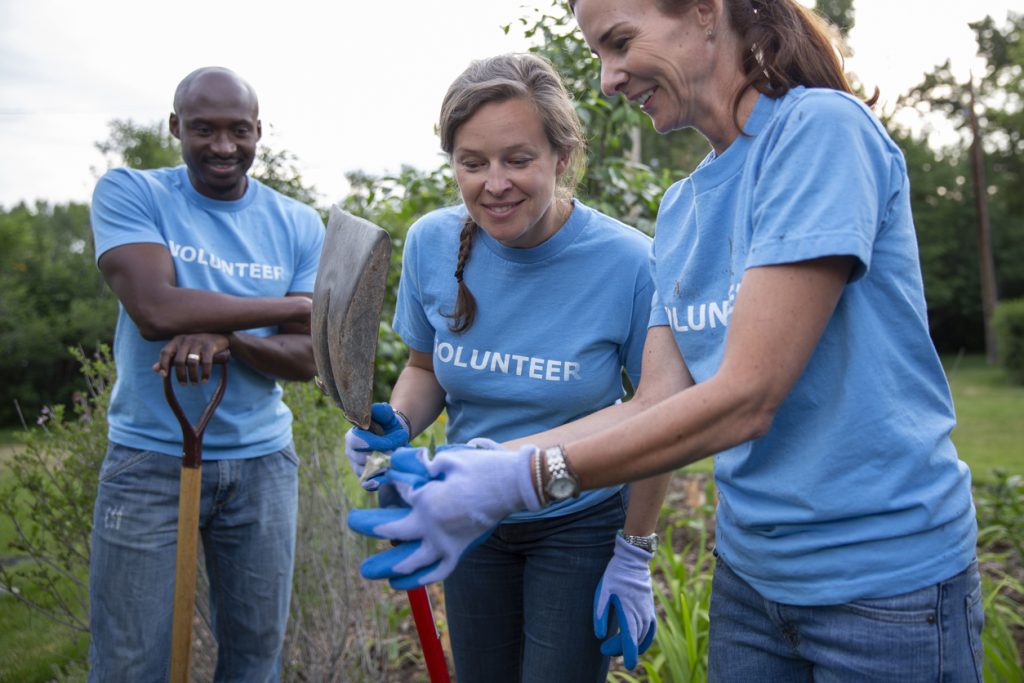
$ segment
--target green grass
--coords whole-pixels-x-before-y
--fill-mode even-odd
[[[1024,386],[1012,385],[1001,367],[987,365],[983,356],[971,355],[942,358],[953,394],[958,424],[952,435],[961,459],[970,465],[974,482],[991,482],[994,469],[1017,474],[1024,473]]]
[[[60,626],[21,603],[12,596],[5,594],[0,596],[0,683],[44,683],[55,679],[54,667],[62,667],[69,663],[84,661],[88,647],[88,636]]]

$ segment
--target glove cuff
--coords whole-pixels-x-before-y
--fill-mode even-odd
[[[651,561],[654,557],[654,554],[642,548],[631,544],[618,534],[615,540],[614,556],[621,559],[621,561],[631,567],[642,568],[646,571]]]
[[[392,405],[388,404],[396,418],[397,418],[410,439],[412,435],[410,421],[408,417],[402,412],[396,409]]]

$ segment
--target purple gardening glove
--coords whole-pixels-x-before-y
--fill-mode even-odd
[[[371,410],[371,420],[383,430],[383,434],[376,434],[370,431],[354,427],[347,432],[345,438],[345,450],[354,471],[361,480],[361,486],[368,491],[376,491],[380,484],[380,475],[374,476],[363,480],[367,460],[373,452],[389,453],[408,444],[410,436],[409,423],[400,413],[396,413],[388,403],[374,403]]]
[[[614,553],[595,592],[594,609],[594,632],[597,639],[605,639],[599,648],[605,656],[622,656],[624,665],[631,670],[635,668],[639,654],[644,653],[652,643],[656,629],[656,619],[649,564],[653,554],[632,544],[617,536]],[[618,631],[608,637],[609,615],[614,607]]]
[[[443,579],[451,573],[464,553],[484,540],[507,515],[524,509],[537,510],[541,507],[534,487],[530,464],[534,446],[524,446],[517,452],[471,448],[448,448],[429,458],[427,449],[401,448],[392,455],[390,468],[382,479],[393,484],[410,508],[360,509],[349,511],[348,522],[350,528],[363,534],[402,542],[393,548],[369,557],[361,566],[362,576],[371,579],[387,578],[395,589],[409,590]]]

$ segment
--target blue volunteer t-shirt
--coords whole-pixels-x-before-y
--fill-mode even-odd
[[[249,297],[280,297],[292,292],[312,292],[324,234],[323,222],[313,209],[280,194],[249,177],[246,195],[235,201],[219,201],[201,195],[191,186],[185,166],[144,171],[114,169],[103,175],[94,192],[91,214],[97,260],[112,248],[134,242],[166,245],[174,264],[177,286]],[[118,372],[108,416],[110,440],[126,446],[181,456],[182,430],[164,398],[162,378],[151,369],[166,341],[146,341],[121,305],[113,349]],[[203,445],[203,459],[233,459],[266,455],[291,443],[291,413],[281,399],[282,390],[275,381],[237,361],[230,362],[226,394],[206,429]],[[176,395],[188,417],[196,420],[214,391],[220,370],[214,369],[214,379],[196,389],[175,385]],[[276,327],[244,331],[261,337],[276,333]]]
[[[716,455],[714,471],[720,497],[716,533],[718,551],[730,567],[770,600],[803,605],[843,603],[857,598],[895,595],[936,583],[966,568],[975,553],[976,526],[968,468],[959,460],[949,436],[956,420],[947,382],[929,335],[903,154],[868,109],[853,97],[832,90],[796,88],[778,101],[761,95],[740,137],[718,158],[712,152],[692,175],[667,191],[658,217],[654,250],[656,294],[651,324],[670,326],[688,367],[698,384],[715,374],[721,364],[731,312],[746,269],[841,255],[855,257],[858,262],[816,349],[766,436]]]
[[[550,429],[615,403],[624,396],[621,372],[624,367],[635,387],[638,382],[653,289],[648,269],[649,237],[576,201],[570,218],[560,230],[542,244],[528,249],[507,248],[478,229],[463,276],[478,304],[474,325],[459,335],[448,330],[457,295],[456,269],[460,234],[467,210],[461,205],[428,213],[412,226],[406,240],[394,329],[413,350],[433,353],[434,372],[446,393],[447,440],[453,444],[481,436],[504,441]],[[609,497],[618,487],[592,491],[538,513],[512,515],[510,522],[562,515],[589,507]]]

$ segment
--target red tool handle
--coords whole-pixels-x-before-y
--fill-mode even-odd
[[[427,667],[431,683],[451,683],[442,644],[433,617],[429,597],[425,588],[421,587],[407,592],[408,598]]]
[[[164,391],[167,402],[181,425],[183,440],[183,456],[182,467],[194,469],[201,467],[201,452],[202,436],[209,421],[220,402],[226,389],[228,362],[230,354],[227,350],[214,355],[213,362],[222,366],[220,379],[213,395],[197,423],[193,425],[185,414],[175,396],[170,371],[164,378]]]

